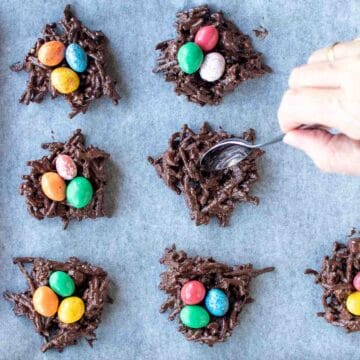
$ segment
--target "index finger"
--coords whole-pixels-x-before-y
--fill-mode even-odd
[[[279,108],[278,113],[279,124],[284,132],[287,132],[295,129],[302,125],[311,125],[315,124],[331,128],[337,128],[342,127],[347,124],[341,121],[343,118],[339,110],[339,100],[342,96],[341,90],[337,89],[326,89],[304,88],[300,88],[298,89],[289,89],[284,95]]]
[[[329,51],[333,51],[333,56],[335,60],[337,60],[349,57],[360,56],[360,40],[359,38],[348,42],[344,42],[318,50],[313,53],[308,60],[308,64],[322,62],[326,62],[330,61]]]

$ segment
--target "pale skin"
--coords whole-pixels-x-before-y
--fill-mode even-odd
[[[308,63],[293,70],[289,79],[289,88],[284,95],[278,113],[279,124],[285,133],[284,142],[305,152],[322,171],[360,176],[360,39],[349,42],[340,43],[330,48],[325,48],[314,52],[309,58]],[[311,130],[302,130],[296,129],[302,125],[316,125],[320,125],[323,129]],[[330,129],[336,130],[336,134],[331,134]]]

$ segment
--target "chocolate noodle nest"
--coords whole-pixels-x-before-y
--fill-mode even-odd
[[[356,290],[353,286],[353,280],[355,276],[360,270],[360,237],[351,237],[347,245],[339,242],[334,242],[331,256],[325,256],[322,265],[320,272],[310,269],[305,270],[305,274],[315,275],[315,282],[323,288],[322,303],[324,308],[324,312],[319,312],[317,315],[324,318],[327,322],[333,325],[342,327],[348,332],[355,332],[360,330],[360,316],[354,315],[347,311],[346,304],[347,297]]]
[[[109,281],[107,273],[101,268],[93,266],[74,257],[69,258],[67,262],[60,262],[34,257],[21,257],[13,259],[13,263],[18,265],[20,270],[26,278],[28,285],[28,289],[21,293],[4,292],[4,298],[9,301],[14,303],[14,313],[19,316],[26,316],[32,321],[36,331],[45,338],[45,343],[41,346],[41,351],[44,352],[52,348],[62,351],[66,346],[72,345],[76,345],[79,338],[85,337],[91,347],[96,338],[95,332],[101,321],[101,316],[104,305],[107,302],[112,303],[112,299],[108,296]],[[86,309],[84,315],[78,322],[70,324],[60,323],[55,314],[53,317],[44,317],[36,312],[33,306],[32,299],[35,290],[41,286],[48,285],[48,280],[52,271],[63,271],[68,273],[74,280],[76,287],[75,296],[81,297],[85,304]],[[26,264],[32,264],[32,269],[30,273],[26,269]]]
[[[203,283],[206,289],[217,288],[222,289],[228,296],[230,307],[226,315],[222,317],[218,317],[210,316],[210,322],[205,328],[197,329],[192,329],[185,326],[180,323],[179,330],[188,340],[203,343],[211,346],[216,343],[226,341],[239,321],[239,315],[245,305],[254,301],[249,295],[249,289],[251,280],[261,274],[273,271],[275,267],[270,267],[259,270],[254,270],[252,264],[230,266],[216,261],[210,257],[203,258],[199,256],[192,258],[187,256],[184,251],[177,251],[174,244],[171,248],[167,248],[163,256],[160,260],[160,263],[168,267],[167,271],[161,274],[161,280],[159,288],[168,294],[167,300],[162,305],[160,309],[161,313],[170,311],[169,318],[172,321],[176,318],[184,305],[181,300],[180,292],[183,285],[190,280],[197,280]]]
[[[191,219],[196,221],[196,225],[208,224],[211,217],[216,217],[220,226],[226,226],[237,203],[246,202],[257,205],[259,201],[258,197],[250,195],[251,186],[259,180],[259,176],[256,161],[264,152],[259,149],[254,149],[247,158],[237,165],[223,171],[210,173],[202,170],[199,165],[200,156],[214,145],[227,138],[234,137],[221,130],[215,133],[206,122],[197,134],[185,124],[180,132],[174,133],[169,140],[169,147],[162,155],[155,159],[151,157],[147,159],[154,166],[160,178],[162,178],[166,185],[179,195],[183,193],[187,205],[190,210]],[[252,143],[255,139],[255,131],[251,129],[243,133],[242,138]]]
[[[107,152],[91,145],[85,147],[85,137],[78,128],[66,143],[56,142],[42,144],[42,148],[50,151],[50,155],[45,156],[38,160],[27,161],[27,165],[31,167],[31,174],[21,176],[24,181],[20,186],[20,194],[25,196],[27,205],[29,211],[36,219],[41,220],[47,217],[51,218],[56,217],[60,217],[63,221],[65,230],[71,220],[75,219],[79,221],[88,218],[94,219],[100,217],[107,216],[104,197],[104,188],[106,184],[106,178],[104,166],[106,161],[110,156]],[[47,172],[56,172],[55,161],[58,154],[70,155],[77,167],[77,176],[83,176],[89,179],[94,190],[94,194],[92,200],[86,207],[78,209],[71,206],[65,200],[60,202],[52,200],[45,196],[41,189],[41,176]]]
[[[177,12],[177,21],[175,24],[177,35],[175,39],[165,41],[157,44],[156,49],[160,52],[154,72],[162,72],[166,81],[175,83],[175,92],[179,95],[181,94],[186,95],[189,101],[202,105],[216,105],[220,104],[225,94],[232,91],[244,81],[261,76],[271,71],[271,68],[263,63],[262,54],[254,50],[249,36],[244,34],[230,21],[225,18],[222,12],[217,12],[211,13],[208,5],[204,5],[185,11]],[[218,80],[214,82],[209,82],[205,81],[200,77],[199,72],[189,75],[182,72],[178,64],[177,55],[179,48],[186,42],[193,41],[199,28],[208,25],[212,25],[217,28],[219,35],[219,40],[217,46],[211,51],[218,52],[224,56],[226,64],[223,76]]]
[[[78,90],[68,95],[63,95],[69,103],[72,109],[69,117],[71,118],[82,112],[85,113],[92,102],[105,95],[110,98],[115,105],[117,105],[120,97],[116,89],[116,81],[112,79],[105,69],[106,47],[106,36],[100,31],[91,31],[79,20],[71,13],[70,5],[66,5],[64,12],[64,18],[59,22],[62,27],[62,32],[58,31],[56,23],[46,24],[43,30],[43,37],[38,39],[34,46],[30,49],[23,62],[14,63],[11,67],[12,71],[19,72],[23,70],[29,73],[29,78],[26,89],[18,101],[27,105],[31,102],[41,103],[49,92],[52,99],[56,98],[59,94],[51,85],[50,80],[50,75],[53,67],[49,67],[42,64],[38,61],[37,56],[39,48],[46,42],[55,40],[60,41],[66,46],[72,43],[77,43],[84,49],[88,56],[88,66],[84,73],[78,74],[80,78],[80,86]],[[65,58],[57,67],[66,65]]]

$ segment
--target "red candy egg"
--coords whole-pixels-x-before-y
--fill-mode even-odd
[[[195,280],[191,280],[184,284],[181,290],[181,298],[185,305],[193,305],[198,304],[204,299],[206,291],[204,285],[200,282]]]
[[[210,51],[215,48],[218,42],[219,36],[218,30],[213,26],[209,25],[210,26],[205,26],[200,28],[196,34],[194,42],[204,51],[206,52]]]
[[[356,290],[360,291],[360,272],[358,272],[354,278],[353,281],[353,285]]]

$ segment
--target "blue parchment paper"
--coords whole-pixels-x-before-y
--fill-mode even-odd
[[[253,126],[257,131],[258,139],[265,140],[279,132],[276,113],[291,68],[305,62],[312,51],[337,41],[351,39],[360,35],[360,2],[356,0],[246,0],[208,1],[214,9],[222,9],[244,32],[252,35],[255,47],[264,53],[274,73],[242,85],[218,107],[200,107],[173,93],[171,84],[151,72],[156,54],[154,48],[156,43],[174,36],[175,13],[179,10],[201,4],[201,1],[80,0],[72,2],[75,12],[90,28],[103,30],[110,40],[110,69],[119,78],[122,100],[117,108],[106,99],[96,102],[85,116],[81,115],[72,120],[67,119],[68,104],[61,99],[25,106],[17,102],[27,79],[26,73],[12,74],[8,65],[23,58],[36,39],[45,23],[60,20],[66,1],[27,1],[11,0],[0,3],[0,238],[0,293],[7,289],[20,291],[26,287],[24,278],[11,262],[13,256],[42,256],[61,260],[74,255],[106,268],[111,277],[114,304],[106,307],[93,350],[82,340],[78,346],[67,348],[62,354],[52,351],[42,354],[39,349],[42,340],[34,331],[29,320],[13,316],[10,304],[0,299],[0,360],[33,359],[304,359],[354,359],[359,357],[360,334],[347,335],[314,315],[321,310],[321,289],[302,273],[306,267],[319,267],[323,255],[330,253],[332,240],[343,240],[352,226],[359,226],[360,202],[360,179],[320,173],[304,155],[281,144],[271,147],[260,162],[262,179],[253,191],[262,198],[259,207],[245,204],[238,207],[228,228],[222,229],[214,222],[207,226],[197,227],[191,221],[183,199],[164,186],[146,160],[147,155],[157,155],[166,148],[168,136],[185,123],[198,130],[204,119],[235,134]],[[255,303],[247,306],[241,316],[241,322],[229,340],[212,348],[188,342],[176,330],[177,324],[158,312],[165,295],[157,289],[159,273],[164,270],[157,262],[165,247],[173,243],[193,255],[213,256],[218,260],[231,263],[253,262],[256,267],[276,265],[276,272],[256,278],[251,286]],[[24,199],[17,194],[21,175],[28,172],[24,162],[44,156],[39,144],[52,140],[52,130],[56,140],[65,140],[78,127],[83,129],[89,142],[110,152],[108,196],[113,218],[71,223],[67,231],[63,231],[60,221],[53,219],[38,222],[27,213]],[[270,30],[266,40],[256,39],[251,30],[260,25]]]

